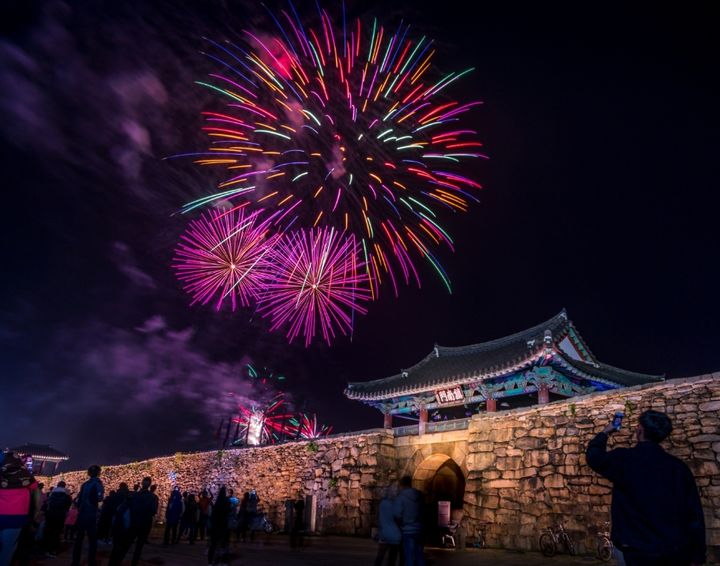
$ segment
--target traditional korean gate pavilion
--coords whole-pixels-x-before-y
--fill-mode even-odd
[[[548,321],[518,333],[484,343],[458,347],[444,347],[436,345],[425,358],[410,368],[390,377],[367,382],[349,383],[345,391],[347,398],[361,401],[380,410],[385,415],[384,426],[391,429],[393,415],[418,416],[420,434],[424,434],[429,412],[464,406],[470,410],[496,411],[498,400],[508,407],[528,405],[528,394],[539,404],[547,403],[552,399],[567,398],[595,391],[614,389],[663,380],[663,376],[632,372],[601,363],[595,357],[563,310]]]

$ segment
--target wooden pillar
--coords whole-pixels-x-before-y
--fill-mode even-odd
[[[549,403],[549,388],[547,384],[543,383],[538,384],[538,403],[540,405]]]
[[[428,420],[428,410],[424,404],[420,407],[419,414],[419,435],[423,435],[426,431],[426,427]]]
[[[391,429],[393,428],[392,415],[389,411],[385,413],[384,414],[384,428],[387,429]]]
[[[491,397],[486,398],[486,411],[489,412],[496,412],[497,410],[497,400]]]

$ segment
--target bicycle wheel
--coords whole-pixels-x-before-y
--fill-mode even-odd
[[[540,537],[539,542],[540,550],[543,555],[547,557],[551,557],[556,554],[557,550],[554,538],[551,533],[543,533]]]
[[[569,555],[574,556],[577,554],[577,549],[575,544],[570,538],[568,535],[565,535],[565,539],[564,540],[567,551]]]
[[[603,538],[598,544],[597,551],[597,556],[599,560],[606,562],[610,561],[612,557],[613,553],[613,546],[611,542],[607,539]]]
[[[269,521],[265,521],[263,527],[264,532],[268,534],[270,534],[274,531],[274,527],[272,523]]]

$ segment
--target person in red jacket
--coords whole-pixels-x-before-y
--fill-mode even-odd
[[[21,458],[12,452],[0,453],[0,566],[9,566],[16,548],[19,536],[22,530],[31,519],[31,514],[35,515],[33,521],[37,522],[40,509],[40,493],[37,482],[27,469]]]

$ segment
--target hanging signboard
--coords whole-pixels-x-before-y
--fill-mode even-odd
[[[455,387],[439,390],[434,393],[438,404],[441,405],[448,405],[461,403],[465,401],[465,398],[461,386],[455,386]]]

